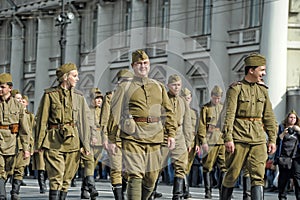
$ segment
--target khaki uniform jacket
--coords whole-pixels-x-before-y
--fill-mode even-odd
[[[0,154],[3,155],[15,155],[17,151],[17,137],[19,137],[21,142],[22,149],[25,151],[30,151],[29,142],[30,144],[30,136],[31,134],[29,129],[30,125],[28,123],[27,119],[27,115],[25,115],[25,111],[24,106],[20,103],[14,98],[10,97],[10,98],[4,101],[0,101],[0,125],[3,126],[8,126],[14,124],[19,124],[19,130],[18,134],[13,134],[10,129],[0,129]]]
[[[195,145],[195,143],[198,137],[196,137],[197,128],[198,122],[197,110],[196,110],[192,108],[190,108],[191,118],[192,127],[193,135],[194,136],[193,139],[192,147],[196,146]]]
[[[225,142],[230,141],[252,144],[259,144],[266,143],[266,132],[268,135],[269,143],[275,144],[276,140],[277,126],[276,120],[274,115],[266,86],[256,83],[249,83],[244,79],[238,84],[232,86],[228,89],[226,97],[226,107],[224,125],[223,129]],[[258,119],[260,118],[262,120],[249,120],[252,118]]]
[[[100,122],[101,108],[92,106],[90,108],[92,116],[92,117],[94,120],[94,127],[96,128],[96,132],[91,131],[93,132],[90,133],[96,133],[92,135],[94,136],[92,137],[96,138],[97,141],[95,145],[93,146],[102,146],[102,138],[100,126]]]
[[[32,154],[34,151],[34,135],[33,131],[35,124],[35,118],[34,114],[25,109],[25,114],[27,117],[26,116],[27,123],[29,127],[30,135],[30,139],[29,143],[30,151]],[[23,149],[22,144],[20,138],[18,140],[18,144],[19,150],[22,150]]]
[[[93,124],[93,120],[91,116],[89,108],[83,95],[80,91],[72,88],[70,91],[71,97],[72,102],[67,104],[63,98],[63,90],[60,85],[52,88],[46,89],[44,94],[40,102],[40,105],[37,113],[36,130],[36,139],[35,143],[36,149],[46,148],[47,149],[56,149],[62,152],[67,152],[78,151],[80,148],[80,143],[86,151],[90,151],[90,141],[91,131],[95,130]],[[60,128],[50,128],[52,124],[56,125],[63,125],[62,127]],[[65,112],[65,106],[71,106],[71,108],[66,109],[66,111],[71,109],[73,111],[71,113]],[[73,122],[74,126],[66,125],[64,124]],[[66,119],[71,120],[72,121],[66,121]]]
[[[212,145],[217,144],[224,144],[224,142],[222,138],[222,134],[220,130],[220,127],[216,127],[221,113],[223,108],[223,104],[221,103],[214,105],[211,101],[202,106],[200,113],[199,121],[198,136],[200,144],[208,144]],[[212,130],[208,130],[209,126],[211,127],[215,127],[216,128]]]
[[[108,129],[109,133],[109,140],[114,143],[116,143],[117,135],[121,129],[120,136],[123,139],[133,140],[137,142],[154,144],[163,143],[164,135],[164,127],[168,136],[175,138],[177,128],[177,124],[175,121],[175,116],[169,99],[165,88],[161,83],[149,78],[144,78],[134,77],[132,81],[121,83],[116,90],[111,101],[111,112]],[[135,122],[132,118],[137,117],[153,117],[157,118],[162,116],[162,113],[165,113],[165,123],[163,128],[162,120],[154,123],[140,122]],[[125,125],[125,121],[130,119],[129,124],[132,131],[130,132],[126,131],[121,127]]]
[[[110,113],[110,105],[112,94],[108,94],[110,95],[105,95],[102,106],[101,115],[100,123],[101,131],[103,139],[103,140],[107,141],[108,139],[108,134],[107,129]]]
[[[183,134],[185,140],[185,144],[186,148],[191,147],[192,147],[194,136],[192,126],[191,116],[190,109],[188,104],[184,98],[180,96],[175,96],[169,93],[168,91],[168,95],[173,106],[176,117],[176,122],[178,126],[176,138],[177,138],[179,134]],[[180,141],[176,140],[176,142],[182,142],[184,141]]]

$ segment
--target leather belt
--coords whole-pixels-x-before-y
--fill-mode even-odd
[[[250,117],[237,117],[237,119],[239,119],[253,122],[254,121],[262,121],[262,118]]]
[[[152,117],[148,116],[150,117],[135,117],[133,118],[135,122],[143,122],[152,123],[159,122],[160,121],[160,117]]]
[[[9,125],[0,125],[0,129],[6,130],[10,130],[12,134],[17,134],[19,131],[19,124],[11,124]]]
[[[0,129],[9,130],[9,125],[0,125]]]
[[[77,125],[75,123],[71,122],[67,123],[61,124],[51,124],[49,125],[49,129],[54,129],[52,128],[56,129],[60,129],[67,125],[68,126],[74,127]]]

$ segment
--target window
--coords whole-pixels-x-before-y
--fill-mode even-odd
[[[93,26],[92,24],[93,39],[93,47],[94,49],[97,45],[97,28],[98,22],[97,17],[98,19],[97,15],[98,17],[98,9],[95,9],[93,12],[93,18],[92,22]]]
[[[201,88],[196,88],[196,94],[199,101],[199,106],[201,107],[205,102],[206,104],[207,98],[206,100],[207,96],[207,88],[205,87],[199,87]]]
[[[212,5],[211,4],[211,0],[203,0],[203,16],[202,20],[203,18],[202,27],[202,34],[209,34],[211,31],[211,9]]]
[[[124,6],[123,19],[122,19],[123,21],[122,26],[123,24],[122,30],[125,34],[122,36],[124,37],[123,42],[124,46],[129,46],[130,38],[130,34],[129,30],[131,29],[131,20],[132,10],[132,6],[131,1],[126,0]]]
[[[34,19],[26,21],[26,31],[25,36],[26,40],[25,41],[25,47],[24,68],[24,72],[27,73],[35,72],[35,66],[37,50],[37,44],[38,24],[36,19]]]
[[[243,24],[245,28],[249,27],[253,27],[258,26],[261,24],[262,8],[262,0],[243,0],[242,4],[244,12],[243,19]]]

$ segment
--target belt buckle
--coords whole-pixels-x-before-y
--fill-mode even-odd
[[[249,121],[253,122],[254,120],[255,122],[255,118],[249,118]]]
[[[147,123],[152,123],[153,121],[151,116],[147,117]]]

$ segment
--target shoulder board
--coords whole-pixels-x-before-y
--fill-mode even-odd
[[[232,83],[228,86],[230,87],[234,87],[238,85],[242,85],[242,82],[238,81]]]
[[[53,88],[48,88],[44,90],[46,94],[47,93],[50,93],[58,91],[58,88],[56,87],[51,87]]]
[[[74,89],[74,93],[78,94],[82,96],[83,96],[83,94],[80,90]]]
[[[265,87],[267,89],[268,89],[268,85],[267,87],[263,82],[258,82],[257,85]]]

